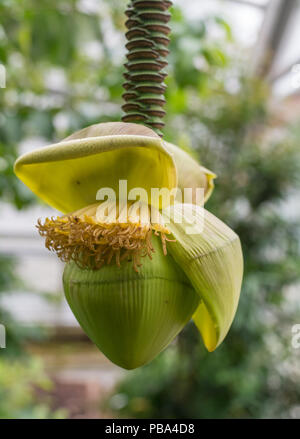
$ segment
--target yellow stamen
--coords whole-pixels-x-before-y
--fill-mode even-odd
[[[120,212],[124,213],[120,206],[114,213],[109,204],[107,211],[107,216],[103,217],[103,210],[100,217],[98,209],[101,204],[97,204],[63,217],[47,218],[43,224],[39,218],[37,227],[41,236],[45,237],[45,245],[48,250],[55,251],[58,257],[64,262],[75,261],[80,268],[100,269],[105,264],[115,263],[120,267],[121,262],[132,260],[134,270],[137,271],[141,265],[140,258],[148,256],[151,260],[154,249],[151,241],[152,233],[161,237],[164,255],[167,254],[166,242],[171,241],[167,236],[171,233],[163,224],[160,216],[160,222],[151,223],[150,208],[147,207],[148,221],[141,217],[145,209],[135,205],[130,207],[136,209],[133,216],[129,209],[127,220],[124,224],[124,215],[120,216]],[[121,217],[122,223],[118,222]]]

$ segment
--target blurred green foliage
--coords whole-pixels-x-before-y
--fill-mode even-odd
[[[7,87],[0,92],[0,157],[0,196],[11,201],[19,208],[26,206],[34,197],[15,179],[12,168],[19,146],[35,140],[44,143],[60,139],[82,126],[102,120],[120,120],[120,105],[113,102],[121,98],[122,91],[122,60],[123,52],[118,53],[123,44],[123,11],[118,6],[120,2],[98,2],[98,15],[82,2],[71,0],[56,0],[51,2],[44,0],[6,1],[0,2],[0,13],[2,18],[0,26],[0,63],[6,67],[7,75]]]
[[[263,82],[247,77],[247,64],[234,44],[230,27],[221,17],[209,16],[200,21],[186,22],[181,8],[173,8],[172,36],[167,95],[167,111],[165,137],[190,152],[218,174],[216,190],[206,207],[238,232],[243,244],[245,259],[245,279],[238,314],[230,333],[221,347],[213,354],[206,353],[192,323],[185,329],[174,344],[148,366],[128,374],[109,404],[121,416],[170,418],[299,417],[299,352],[291,348],[291,326],[300,321],[299,307],[295,292],[299,276],[299,220],[290,213],[289,206],[293,207],[293,193],[299,184],[299,155],[297,146],[300,134],[297,130],[275,125],[268,108],[269,91]],[[128,0],[13,0],[2,0],[0,4],[0,62],[7,68],[7,88],[0,91],[0,196],[2,201],[11,203],[18,209],[25,208],[37,200],[14,176],[12,166],[17,155],[30,147],[54,142],[87,125],[99,122],[121,120],[122,62],[125,58],[124,11]],[[56,416],[37,403],[31,390],[32,383],[43,388],[44,375],[33,359],[22,366],[18,357],[22,344],[21,329],[0,307],[0,322],[8,325],[8,344],[15,359],[8,358],[9,349],[0,351],[0,417],[47,417]],[[0,264],[0,295],[12,288],[15,278],[14,262],[1,255]],[[15,390],[8,384],[12,382],[18,385]]]
[[[49,407],[52,403],[45,398],[43,402],[36,403],[36,393],[37,389],[49,392],[52,388],[52,384],[50,380],[45,374],[43,370],[43,365],[36,359],[31,359],[24,362],[16,361],[0,361],[0,419],[59,419],[65,417],[66,414],[64,410],[59,410],[53,411]]]

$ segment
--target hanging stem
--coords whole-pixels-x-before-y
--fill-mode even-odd
[[[170,28],[167,24],[171,17],[168,10],[172,3],[170,0],[131,0],[126,13],[128,19],[126,23],[128,31],[125,36],[129,42],[125,45],[128,50],[127,56],[126,71],[124,74],[126,81],[123,85],[125,92],[123,96],[125,103],[122,108],[126,114],[121,118],[125,122],[141,123],[148,126],[162,136],[161,130],[164,126],[163,118],[165,115],[164,107],[165,103],[164,95],[166,87],[164,80],[167,75],[163,69],[168,65],[167,60]]]

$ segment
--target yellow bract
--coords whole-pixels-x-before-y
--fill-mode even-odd
[[[177,188],[177,174],[175,165],[172,157],[165,148],[162,141],[158,136],[140,135],[141,130],[137,129],[135,124],[129,132],[139,134],[119,134],[119,123],[98,124],[89,130],[83,130],[59,143],[35,150],[20,157],[15,164],[15,173],[33,192],[51,206],[64,213],[68,213],[82,208],[96,202],[97,191],[102,188],[112,188],[118,196],[120,180],[126,180],[128,191],[134,188],[142,188],[147,191],[149,203],[151,200],[151,188],[166,188],[170,190]],[[120,124],[129,126],[134,124]]]
[[[196,196],[195,190],[198,188],[204,188],[204,203],[210,198],[214,188],[214,180],[217,176],[213,172],[202,166],[188,154],[177,146],[167,142],[163,142],[166,149],[172,155],[177,169],[178,177],[178,188],[183,191],[187,188],[191,188],[193,192],[192,193],[193,196],[191,201],[194,203],[196,202],[195,196]]]
[[[37,196],[56,209],[64,213],[68,213],[85,207],[96,202],[97,191],[102,188],[109,188],[114,190],[118,199],[119,180],[126,180],[128,193],[132,188],[144,188],[147,192],[149,204],[151,204],[151,188],[174,190],[178,188],[197,187],[204,188],[206,200],[212,192],[214,174],[199,165],[187,154],[174,145],[165,143],[150,129],[137,124],[121,123],[114,122],[94,125],[75,133],[61,142],[45,147],[37,149],[22,156],[15,162],[15,173]],[[152,204],[159,208],[165,207],[167,201],[160,197],[158,206],[156,199]],[[179,172],[179,186],[178,179],[177,168]]]

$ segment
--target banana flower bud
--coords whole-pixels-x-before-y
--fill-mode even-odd
[[[149,362],[170,343],[192,317],[201,334],[205,345],[211,352],[224,340],[236,312],[242,283],[243,259],[239,238],[232,230],[205,209],[196,197],[198,188],[203,191],[203,202],[207,200],[213,191],[214,174],[199,164],[178,147],[164,141],[149,128],[134,124],[117,122],[94,125],[76,133],[59,143],[25,154],[16,161],[15,173],[35,194],[51,206],[62,212],[62,216],[38,221],[37,228],[45,240],[45,246],[66,263],[63,279],[66,298],[76,318],[89,337],[110,360],[126,369],[133,369]],[[191,196],[188,202],[178,197],[179,192],[191,188]],[[172,196],[161,196],[166,190]],[[126,189],[119,182],[126,182]]]

